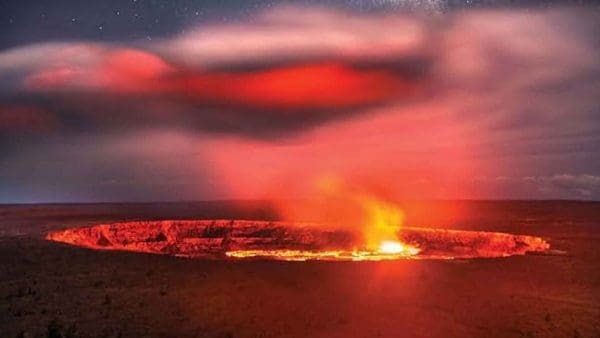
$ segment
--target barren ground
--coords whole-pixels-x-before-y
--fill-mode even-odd
[[[244,203],[240,208],[224,202],[201,203],[0,206],[0,337],[31,337],[57,334],[88,337],[487,337],[600,337],[600,203],[559,202],[447,202],[458,212],[431,225],[472,230],[493,230],[541,236],[549,240],[553,248],[568,252],[558,256],[531,255],[498,259],[481,259],[465,261],[323,262],[300,263],[259,261],[237,262],[195,260],[136,253],[94,251],[45,241],[41,236],[47,230],[124,220],[228,218],[273,219],[273,215],[262,202]],[[410,222],[427,222],[425,214],[417,214]]]

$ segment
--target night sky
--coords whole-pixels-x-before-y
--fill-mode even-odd
[[[332,0],[276,1],[246,0],[237,1],[229,0],[174,0],[170,1],[152,0],[115,0],[86,2],[73,0],[21,1],[1,0],[0,5],[0,49],[36,42],[55,40],[79,40],[83,39],[96,41],[123,42],[139,39],[150,39],[169,36],[180,33],[198,25],[239,21],[267,9],[283,5],[299,5],[306,6],[317,5],[341,8],[362,12],[369,12],[399,10],[427,10],[446,11],[469,8],[510,8],[516,5],[526,8],[546,8],[559,5],[575,5],[589,7],[598,7],[597,1],[554,1],[550,0],[488,1],[465,0],[445,1],[438,0],[408,1],[396,0],[348,1]]]
[[[284,197],[304,197],[322,177],[334,177],[362,187],[384,187],[394,198],[493,199],[600,199],[600,7],[593,1],[193,1],[189,0],[79,1],[0,1],[0,203],[193,200]]]

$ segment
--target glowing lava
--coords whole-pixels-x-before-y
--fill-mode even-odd
[[[312,251],[290,250],[241,250],[239,251],[230,251],[226,252],[226,257],[237,258],[258,258],[279,260],[292,261],[324,260],[335,261],[371,261],[392,260],[404,258],[409,258],[399,253],[382,253],[366,251]]]
[[[226,252],[226,257],[237,258],[266,258],[278,260],[296,261],[319,260],[338,260],[361,261],[370,261],[393,260],[405,258],[409,258],[418,254],[420,249],[405,245],[399,242],[391,241],[385,241],[381,243],[380,247],[377,251],[357,250],[351,251],[337,250],[327,251],[329,250],[317,251],[289,250],[246,250],[230,251]]]

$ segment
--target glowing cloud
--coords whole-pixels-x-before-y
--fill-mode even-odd
[[[477,177],[552,177],[560,172],[574,177],[597,176],[600,172],[597,148],[600,144],[597,90],[600,83],[600,51],[596,42],[597,18],[594,14],[570,9],[451,12],[443,15],[423,16],[391,12],[360,14],[338,9],[281,7],[235,23],[205,25],[173,37],[118,45],[86,41],[43,43],[0,51],[0,130],[0,148],[8,149],[1,167],[35,168],[27,153],[62,154],[65,142],[86,144],[85,153],[94,154],[139,137],[163,140],[164,133],[185,139],[186,146],[173,150],[182,161],[163,158],[174,154],[156,153],[151,163],[178,163],[179,181],[198,183],[199,189],[189,198],[302,196],[306,190],[305,183],[330,172],[344,179],[389,187],[395,197],[488,197],[543,196],[547,193],[590,198],[599,193],[595,187],[578,186],[577,190],[560,190],[546,180],[534,194],[522,188],[534,183],[520,180],[482,181]],[[127,159],[111,171],[118,178],[149,175]],[[5,185],[20,190],[14,171]],[[152,199],[170,198],[139,193]],[[62,172],[56,167],[45,172]],[[83,142],[92,136],[95,142]]]

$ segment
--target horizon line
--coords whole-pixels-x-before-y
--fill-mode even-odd
[[[198,203],[257,202],[267,202],[287,200],[308,200],[311,198],[285,198],[263,199],[245,199],[219,199],[197,200],[166,200],[144,201],[85,201],[81,202],[71,201],[43,202],[39,201],[31,202],[0,202],[0,207],[7,206],[24,206],[47,205],[100,205],[123,204],[173,204]],[[472,198],[458,198],[454,199],[448,198],[431,198],[429,199],[401,199],[394,202],[398,203],[405,202],[564,202],[587,203],[600,203],[600,200],[586,199],[549,198],[541,199],[509,198],[484,198],[480,199]]]

